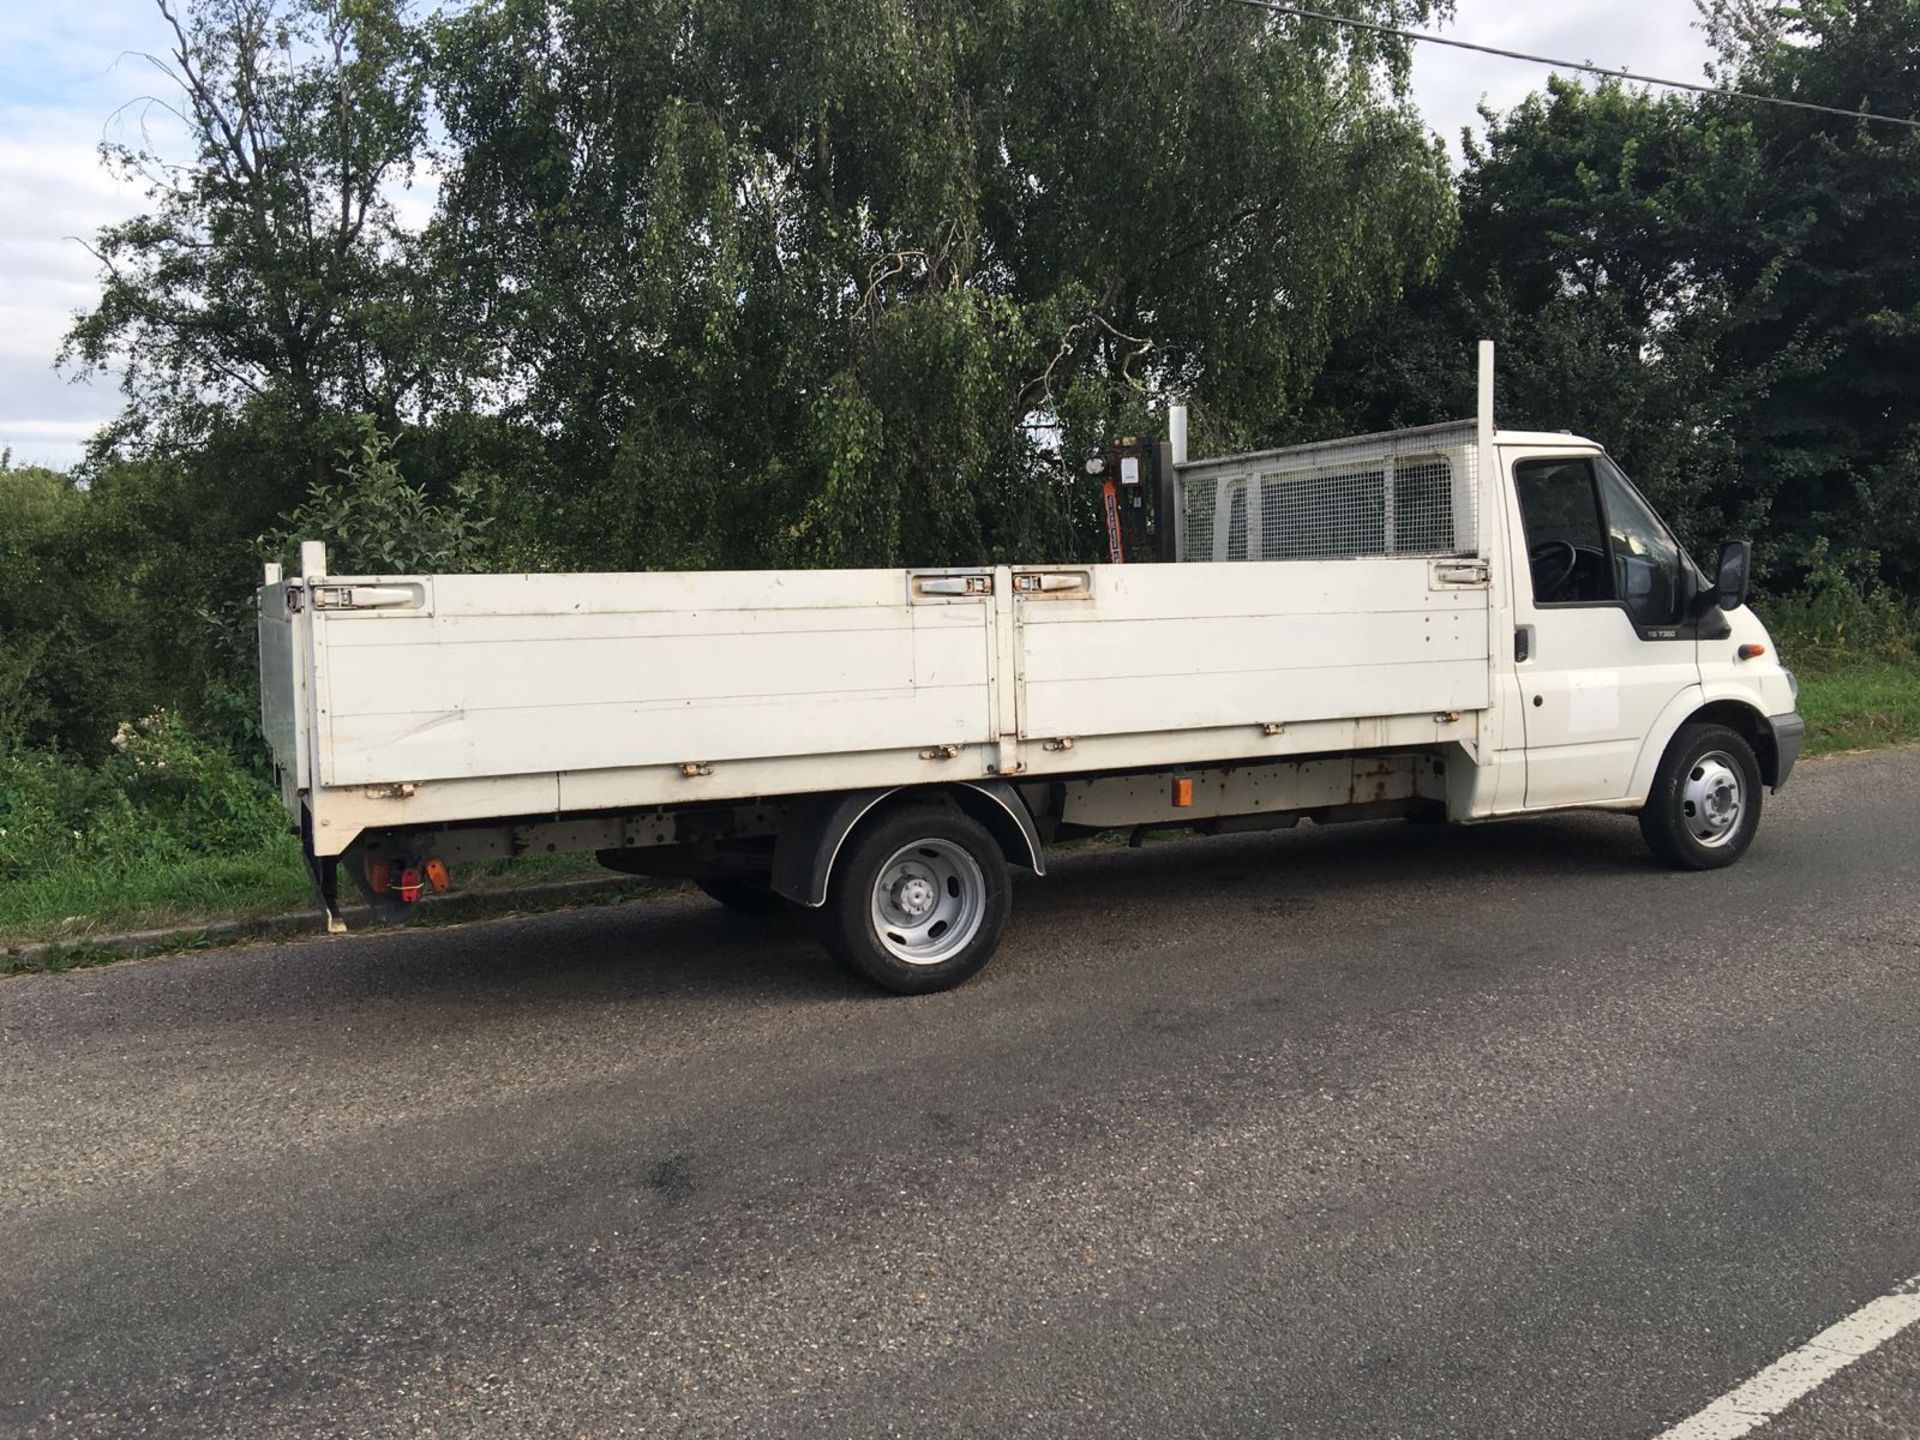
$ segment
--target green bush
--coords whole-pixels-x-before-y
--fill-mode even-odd
[[[395,456],[395,439],[381,430],[371,416],[355,416],[356,444],[341,454],[341,479],[328,483],[316,482],[300,505],[260,542],[262,557],[295,563],[300,541],[318,539],[329,544],[328,567],[334,574],[357,575],[458,572],[480,569],[487,552],[487,532],[491,522],[482,492],[492,477],[469,470],[453,482],[443,500],[431,499],[425,488],[409,482]]]
[[[121,726],[108,757],[95,765],[56,752],[14,749],[0,754],[0,883],[18,882],[78,865],[116,866],[253,853],[282,846],[288,822],[276,796],[223,748],[197,737],[173,714],[161,713]]]
[[[1817,542],[1808,558],[1809,574],[1804,590],[1757,602],[1786,662],[1813,673],[1861,663],[1910,664],[1920,657],[1920,606],[1876,579],[1878,557],[1863,554],[1849,562],[1833,557],[1825,540]]]

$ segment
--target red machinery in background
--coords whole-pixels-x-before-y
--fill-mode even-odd
[[[1087,470],[1102,481],[1101,502],[1108,563],[1118,564],[1176,560],[1173,495],[1174,461],[1168,443],[1129,435],[1112,441],[1088,460]]]

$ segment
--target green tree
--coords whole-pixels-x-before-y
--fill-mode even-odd
[[[395,443],[370,416],[358,417],[359,443],[342,461],[345,473],[339,484],[315,485],[304,502],[289,514],[275,533],[262,538],[261,556],[288,564],[297,562],[300,541],[322,538],[329,544],[328,567],[335,574],[444,573],[479,569],[487,556],[486,535],[490,522],[481,502],[482,477],[469,476],[456,483],[446,501],[437,501],[406,479],[394,455]]]
[[[1609,82],[1592,89],[1557,78],[1506,115],[1492,116],[1484,143],[1469,138],[1459,186],[1461,237],[1433,283],[1340,343],[1317,391],[1314,428],[1383,428],[1472,413],[1472,342],[1485,336],[1498,343],[1498,410],[1502,425],[1572,430],[1603,440],[1699,548],[1754,518],[1736,495],[1736,437],[1729,428],[1740,381],[1719,370],[1716,347],[1735,306],[1721,267],[1725,216],[1752,184],[1757,163],[1745,133],[1707,122],[1686,98],[1653,96]]]
[[[399,0],[156,0],[156,27],[170,48],[148,57],[172,89],[145,103],[167,113],[141,143],[104,146],[106,164],[146,185],[148,212],[98,234],[102,297],[69,331],[61,362],[76,371],[117,371],[127,401],[120,417],[96,436],[84,469],[88,543],[118,534],[118,551],[91,556],[135,615],[120,644],[161,654],[136,705],[109,686],[58,705],[62,744],[95,749],[118,721],[164,704],[242,744],[253,726],[251,629],[234,627],[236,608],[258,582],[255,542],[316,487],[335,485],[362,441],[356,416],[371,413],[391,436],[438,413],[440,284],[425,239],[401,225],[393,201],[424,153],[428,79],[425,39]],[[454,466],[437,489],[476,462],[435,452]]]
[[[370,412],[392,423],[416,412],[433,379],[431,274],[416,240],[396,221],[391,193],[410,178],[423,143],[427,80],[423,51],[399,0],[200,0],[183,13],[175,0],[156,0],[172,49],[149,58],[178,94],[155,102],[186,128],[186,156],[152,142],[103,146],[108,165],[146,186],[152,207],[145,215],[101,230],[95,244],[104,279],[102,298],[71,330],[62,358],[69,366],[119,371],[129,405],[96,444],[101,455],[126,446],[179,454],[218,441],[217,432],[244,423],[276,441],[278,464],[247,478],[282,502],[328,469],[336,440],[330,422],[342,413]]]
[[[1713,98],[1701,110],[1716,123],[1743,128],[1757,153],[1756,182],[1736,197],[1714,257],[1724,284],[1741,305],[1718,351],[1721,368],[1745,378],[1745,395],[1733,418],[1741,483],[1799,574],[1823,538],[1831,544],[1834,561],[1877,571],[1912,592],[1920,584],[1920,276],[1920,131],[1802,110]],[[1817,0],[1796,6],[1746,4],[1747,22],[1730,30],[1727,78],[1741,88],[1818,104],[1912,118],[1920,115],[1920,0]]]
[[[540,526],[574,564],[918,563],[1068,553],[1088,542],[1090,511],[1073,459],[1114,425],[1137,426],[1174,389],[1194,396],[1223,435],[1276,432],[1343,323],[1434,261],[1453,223],[1443,158],[1404,99],[1405,55],[1363,35],[1263,15],[1226,0],[941,0],[906,8],[885,0],[491,0],[437,26],[437,83],[452,144],[441,225],[457,323],[485,354],[473,372],[512,421],[547,437],[551,463],[538,471]],[[1425,16],[1425,1],[1357,12]]]
[[[1342,342],[1317,389],[1308,429],[1400,424],[1464,412],[1471,403],[1468,346],[1477,335],[1499,339],[1502,422],[1579,430],[1607,442],[1700,551],[1727,534],[1752,534],[1767,583],[1783,589],[1838,567],[1864,581],[1920,582],[1920,262],[1920,132],[1731,97],[1655,97],[1610,84],[1591,89],[1557,79],[1508,114],[1491,117],[1487,143],[1470,147],[1460,186],[1462,237],[1436,280]],[[1905,116],[1920,114],[1920,0],[1854,0],[1790,7],[1749,0],[1706,5],[1726,83],[1764,95]]]
[[[86,755],[100,755],[119,722],[146,713],[167,690],[168,658],[156,643],[156,618],[143,606],[138,579],[159,548],[133,516],[96,490],[77,486],[70,476],[34,467],[0,469],[0,748],[53,747]],[[172,619],[159,616],[159,623],[174,630]]]

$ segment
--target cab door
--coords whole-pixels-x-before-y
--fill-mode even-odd
[[[1685,612],[1689,597],[1688,562],[1669,531],[1617,467],[1598,451],[1567,454],[1525,450],[1509,457],[1509,476],[1526,552],[1515,573],[1516,661],[1526,734],[1526,809],[1618,801],[1626,797],[1643,741],[1674,696],[1698,682],[1697,645]]]

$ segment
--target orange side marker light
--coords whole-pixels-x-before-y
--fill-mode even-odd
[[[1766,648],[1763,644],[1751,643],[1738,646],[1737,654],[1740,659],[1747,660],[1758,658],[1766,653]]]
[[[1191,778],[1181,777],[1174,779],[1172,790],[1172,803],[1175,808],[1192,807],[1194,783]]]
[[[391,868],[385,860],[370,857],[366,864],[366,875],[369,889],[376,894],[387,894],[392,888],[392,879]]]
[[[445,892],[450,886],[450,877],[448,868],[443,860],[438,857],[432,857],[425,862],[424,871],[426,880],[436,892]]]

